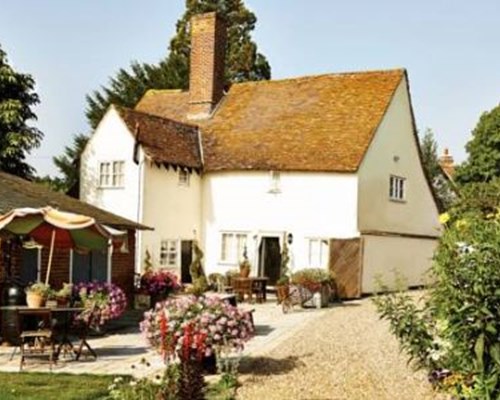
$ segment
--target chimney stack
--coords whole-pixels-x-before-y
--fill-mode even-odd
[[[191,22],[191,44],[190,67],[189,98],[189,104],[188,119],[196,120],[208,118],[223,95],[224,85],[224,67],[226,36],[226,29],[225,22],[214,12],[192,16]]]
[[[452,156],[449,153],[449,149],[445,147],[443,155],[438,158],[438,162],[442,169],[446,174],[448,177],[452,178],[454,174],[455,170],[454,160]]]

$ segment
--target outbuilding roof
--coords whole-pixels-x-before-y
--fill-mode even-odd
[[[4,214],[12,209],[26,207],[37,208],[44,207],[48,205],[66,211],[89,216],[95,218],[97,222],[118,228],[125,229],[151,229],[145,226],[116,215],[103,210],[79,200],[70,197],[62,193],[53,191],[41,184],[28,181],[18,177],[0,171],[0,214]]]

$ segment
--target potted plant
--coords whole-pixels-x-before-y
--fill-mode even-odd
[[[63,287],[60,290],[55,292],[55,297],[57,302],[57,306],[60,307],[64,307],[68,306],[70,299],[72,295],[73,285],[70,283],[63,283]]]
[[[290,288],[289,283],[290,283],[290,279],[288,276],[284,275],[279,278],[276,283],[276,292],[277,300],[278,304],[280,304],[288,297],[290,292]]]
[[[319,293],[321,297],[321,306],[324,307],[328,305],[333,285],[334,279],[333,274],[322,268],[307,268],[296,271],[292,275],[291,280],[292,284],[300,286],[310,291],[312,294]],[[303,305],[313,305],[312,302],[308,302]]]
[[[28,307],[33,308],[39,308],[44,306],[48,296],[50,292],[50,286],[41,282],[36,282],[26,288],[26,299]]]
[[[245,254],[245,256],[244,259],[240,262],[239,267],[239,271],[240,277],[244,277],[245,278],[249,277],[251,270],[251,265],[248,259]]]
[[[152,307],[159,301],[163,301],[172,293],[180,289],[181,287],[177,275],[167,270],[157,270],[147,269],[141,277],[140,280],[140,286],[139,288],[140,292],[150,296],[150,306]]]

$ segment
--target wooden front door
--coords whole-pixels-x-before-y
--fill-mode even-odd
[[[332,239],[330,242],[330,255],[329,268],[335,275],[335,279],[339,298],[357,298],[361,296],[362,264],[362,241],[359,237],[352,239]]]
[[[274,285],[280,276],[281,262],[281,253],[279,241],[278,237],[263,237],[259,249],[259,267],[260,275],[268,277],[268,284]]]
[[[193,241],[189,240],[182,240],[181,243],[181,279],[182,283],[192,283],[192,279],[190,273],[190,266],[192,262],[192,249]]]

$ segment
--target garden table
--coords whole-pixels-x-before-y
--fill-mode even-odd
[[[8,306],[0,307],[0,310],[3,316],[7,312],[16,314],[17,310],[35,311],[44,310],[50,310],[58,322],[62,321],[61,328],[61,337],[56,350],[56,357],[60,355],[61,350],[74,352],[77,361],[82,353],[84,345],[94,357],[97,358],[95,351],[91,348],[86,339],[88,334],[90,322],[86,323],[83,323],[82,328],[79,334],[79,345],[77,350],[69,338],[69,333],[72,322],[71,316],[86,309],[82,307],[47,307],[33,308],[26,306],[18,306]],[[5,337],[4,340],[12,344],[17,342],[17,328],[14,333],[12,329],[9,332],[9,337]],[[13,323],[11,321],[5,321],[5,317],[1,324]],[[56,317],[59,313],[60,318]]]
[[[246,296],[250,302],[253,298],[253,294],[255,294],[257,302],[261,303],[266,301],[266,294],[268,277],[244,277],[232,276],[231,279],[231,284],[235,293],[240,301],[243,301]]]

